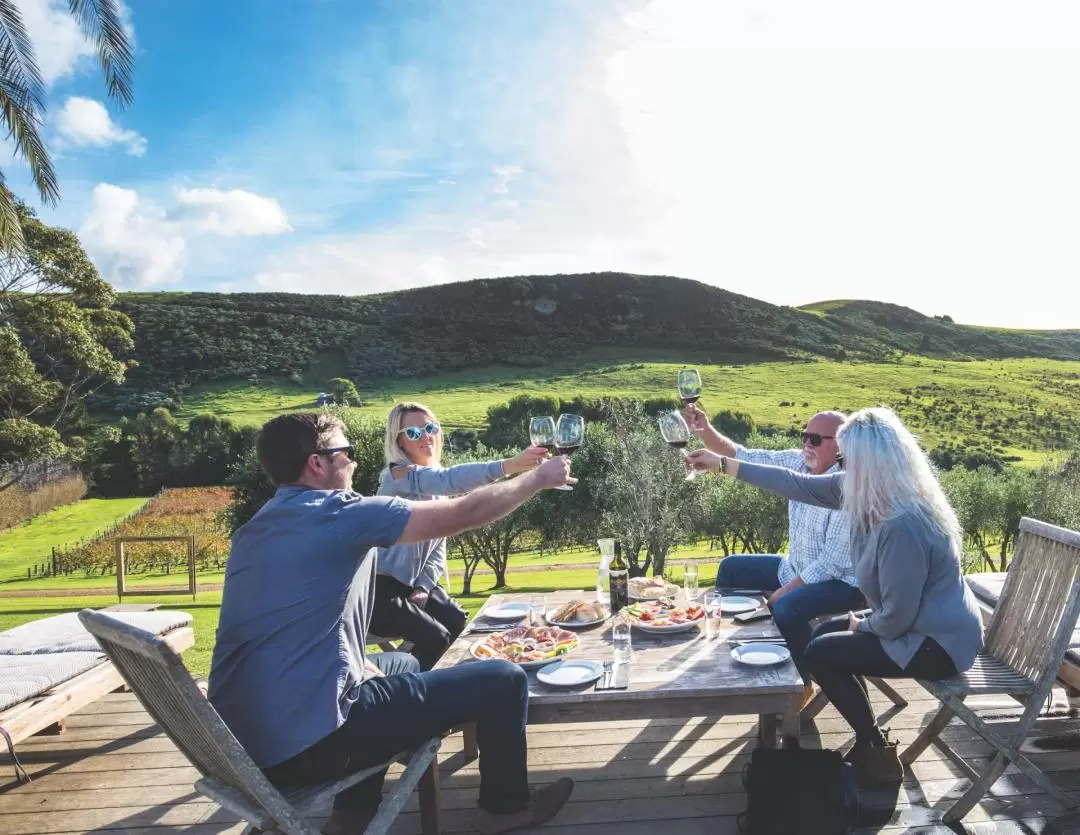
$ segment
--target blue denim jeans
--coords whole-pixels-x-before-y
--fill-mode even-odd
[[[794,662],[804,682],[810,684],[812,674],[805,662],[805,650],[811,638],[811,621],[817,617],[844,613],[865,607],[865,600],[859,589],[839,580],[832,579],[822,582],[808,584],[785,594],[772,609],[773,620],[786,641]],[[770,592],[780,588],[778,573],[782,558],[776,555],[744,555],[727,557],[721,560],[716,582],[717,589],[721,591],[743,589]]]
[[[368,657],[385,675],[367,680],[360,687],[360,695],[350,710],[344,725],[293,758],[264,771],[273,783],[284,785],[328,781],[388,760],[395,754],[464,723],[476,721],[481,783],[478,805],[494,813],[509,813],[523,809],[529,798],[525,731],[528,693],[527,676],[521,668],[509,662],[491,659],[444,670],[420,672],[416,658],[404,653],[376,653]],[[337,795],[334,807],[374,811],[381,800],[384,771]]]

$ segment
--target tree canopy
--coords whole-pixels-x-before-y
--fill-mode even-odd
[[[121,383],[130,364],[123,356],[133,349],[133,324],[127,316],[111,308],[114,291],[101,277],[72,232],[43,224],[25,204],[15,204],[25,246],[0,253],[0,490],[18,481],[33,461],[77,456],[81,453],[85,413],[81,403],[84,397],[106,382]]]

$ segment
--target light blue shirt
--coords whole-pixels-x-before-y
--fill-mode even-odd
[[[382,471],[377,495],[391,495],[415,501],[429,500],[467,493],[477,488],[497,481],[505,475],[501,460],[487,463],[465,463],[449,467],[408,466],[400,478],[394,478],[389,467]],[[407,586],[429,592],[438,585],[446,564],[446,538],[400,545],[378,550],[378,572],[391,576]]]
[[[788,556],[782,558],[778,573],[780,584],[785,585],[797,576],[808,584],[834,580],[840,580],[854,587],[858,585],[850,549],[850,531],[847,515],[839,510],[820,507],[800,501],[790,500],[788,507],[789,519]],[[744,462],[782,467],[801,474],[809,474],[801,449],[773,450],[748,449],[736,444],[736,459]],[[830,474],[839,471],[835,465],[825,472]]]
[[[276,765],[307,749],[343,724],[364,680],[364,645],[373,602],[376,546],[390,546],[400,538],[411,511],[411,503],[397,498],[365,497],[351,490],[319,491],[300,485],[284,485],[252,519],[235,532],[226,569],[223,595],[207,697],[260,769]]]

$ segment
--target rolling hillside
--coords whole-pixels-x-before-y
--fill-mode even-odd
[[[510,365],[535,378],[547,369],[605,356],[609,361],[669,358],[711,364],[814,358],[891,363],[911,354],[942,360],[1025,358],[1080,360],[1080,331],[1030,332],[969,327],[893,305],[860,301],[826,302],[801,309],[775,306],[686,279],[606,273],[589,275],[526,277],[479,280],[366,297],[266,294],[163,293],[120,295],[119,307],[136,321],[136,367],[123,387],[102,394],[95,403],[98,410],[131,412],[163,405],[181,407],[191,387],[235,381],[260,385],[267,379],[319,386],[330,376],[347,376],[369,391],[393,379],[434,377],[446,373]]]

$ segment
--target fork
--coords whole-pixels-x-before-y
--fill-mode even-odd
[[[598,688],[603,689],[609,686],[612,674],[613,674],[613,661],[605,661],[603,664],[603,673]]]

